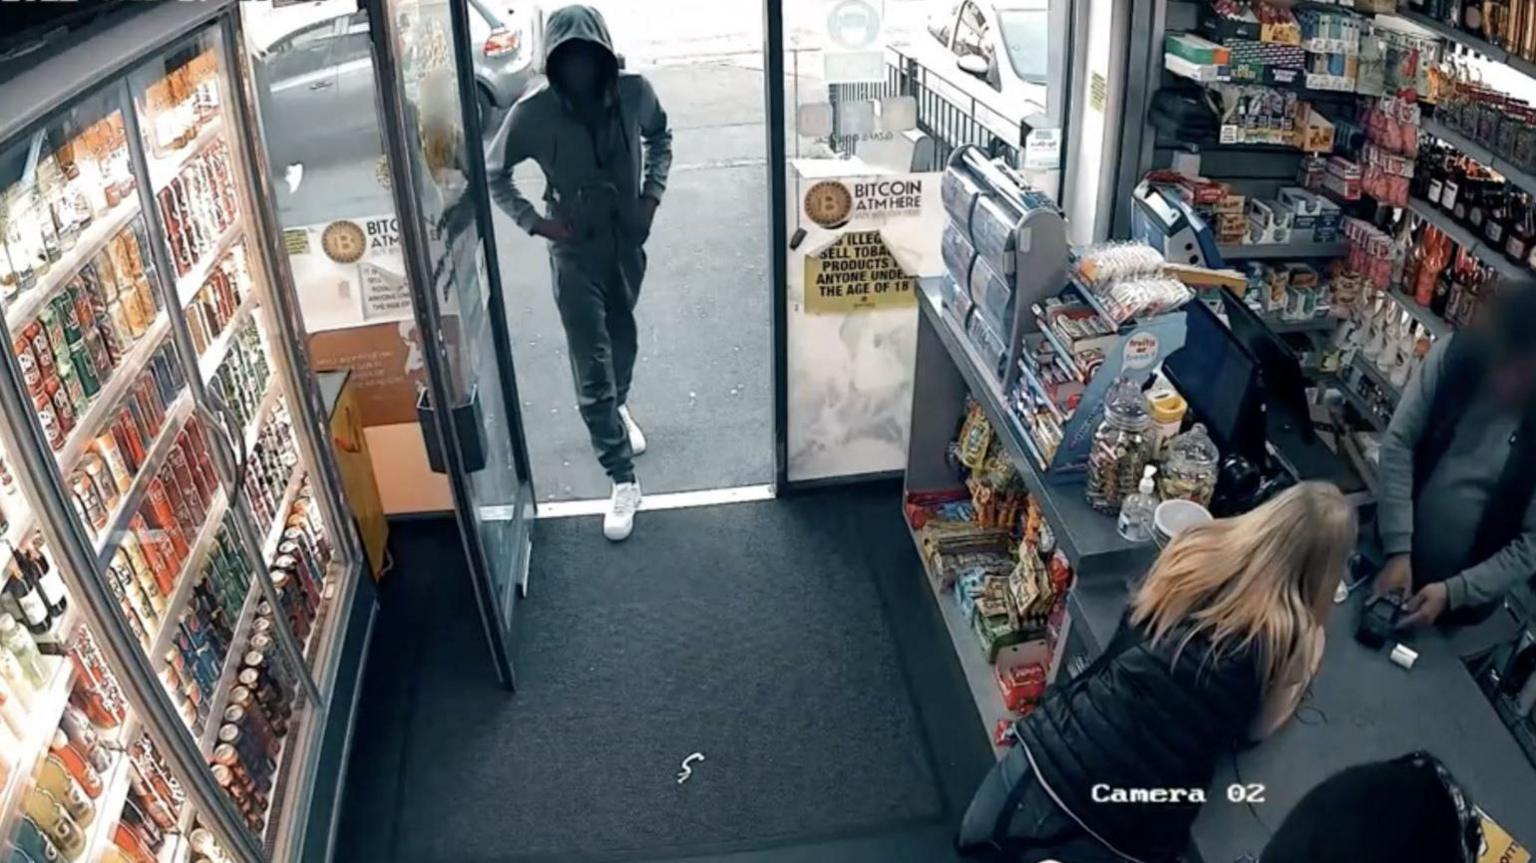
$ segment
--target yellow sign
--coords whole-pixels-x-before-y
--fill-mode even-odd
[[[1501,827],[1485,815],[1480,812],[1484,838],[1484,844],[1478,859],[1478,863],[1530,863],[1532,858],[1530,853],[1516,841]]]
[[[806,256],[804,290],[806,310],[814,314],[842,313],[915,305],[917,279],[904,271],[877,231],[846,232],[820,253]]]

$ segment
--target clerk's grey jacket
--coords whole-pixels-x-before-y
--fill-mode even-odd
[[[491,146],[489,166],[491,197],[526,231],[531,231],[541,214],[513,182],[512,167],[530,158],[537,162],[548,180],[544,198],[550,218],[566,220],[577,234],[572,242],[550,244],[557,282],[564,267],[577,267],[593,278],[604,279],[616,268],[635,291],[644,272],[643,245],[651,229],[641,207],[642,196],[662,200],[672,159],[671,138],[667,118],[650,83],[641,75],[620,72],[609,34],[601,16],[586,6],[568,6],[551,13],[545,29],[545,61],[560,46],[579,39],[598,44],[612,57],[602,110],[583,118],[554,81],[519,99],[511,110]]]

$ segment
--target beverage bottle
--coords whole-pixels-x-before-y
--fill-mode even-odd
[[[1521,193],[1515,196],[1511,209],[1511,217],[1502,251],[1508,259],[1520,265],[1524,265],[1526,256],[1532,247],[1532,241],[1536,239],[1536,213],[1533,213],[1532,200],[1528,194]]]
[[[41,594],[37,589],[24,581],[18,570],[13,568],[7,576],[5,590],[23,614],[21,622],[32,635],[37,636],[47,633],[51,626],[52,620]]]
[[[26,690],[24,678],[12,659],[12,674],[0,673],[0,724],[7,726],[12,734],[19,736],[27,733],[31,726],[28,716],[28,707],[32,694]],[[16,685],[11,682],[13,677],[23,685]]]
[[[23,799],[23,810],[53,842],[65,856],[72,859],[78,858],[85,847],[85,838],[78,825],[54,796],[42,789],[33,787]]]
[[[66,859],[52,839],[47,836],[32,818],[24,815],[14,834],[14,848],[27,855],[29,860],[38,863],[53,863]]]
[[[50,675],[32,638],[18,622],[10,614],[0,614],[0,647],[11,654],[21,671],[23,676],[34,689],[42,689],[46,684]]]
[[[1442,182],[1441,193],[1438,203],[1442,211],[1453,214],[1460,196],[1461,186],[1465,179],[1465,175],[1462,159],[1453,157],[1449,159]]]
[[[94,819],[95,807],[90,796],[83,787],[72,778],[60,759],[51,754],[45,760],[38,772],[36,785],[49,793],[58,801],[73,820],[82,828],[88,827]]]
[[[1495,250],[1501,250],[1513,218],[1513,206],[1514,196],[1507,185],[1497,191],[1490,205],[1485,208],[1483,235],[1486,242]]]
[[[102,776],[79,749],[70,742],[67,736],[61,729],[54,733],[50,747],[50,757],[57,758],[73,779],[93,798],[99,797],[103,788]]]

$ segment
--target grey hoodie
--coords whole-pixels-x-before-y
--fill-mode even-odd
[[[647,239],[650,227],[640,206],[642,196],[662,200],[671,163],[671,134],[666,116],[649,81],[637,74],[619,72],[616,57],[611,80],[605,89],[606,110],[594,118],[583,119],[553,81],[520,99],[510,112],[491,147],[489,181],[492,198],[526,231],[532,231],[540,216],[534,204],[525,197],[513,181],[512,168],[527,158],[538,162],[548,182],[544,197],[550,218],[563,219],[576,231],[575,241],[550,245],[558,264],[586,262],[595,254],[602,264],[617,257],[621,270],[630,270],[627,260]],[[546,21],[545,61],[559,47],[576,39],[596,43],[613,55],[612,42],[601,14],[587,6],[573,5],[554,11]]]

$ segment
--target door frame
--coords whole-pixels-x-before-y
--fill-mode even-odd
[[[362,0],[369,14],[383,142],[397,182],[392,183],[413,309],[427,372],[427,393],[433,406],[455,405],[447,384],[450,374],[442,343],[442,328],[423,213],[416,194],[416,165],[405,142],[409,139],[396,45],[397,31],[383,0]],[[499,266],[490,221],[479,118],[475,100],[464,101],[466,87],[473,87],[473,73],[469,65],[466,11],[463,3],[448,2],[453,50],[468,163],[464,167],[476,211],[476,225],[486,264],[487,317],[499,370],[498,379],[513,440],[513,460],[521,479],[514,517],[522,515],[524,498],[532,500],[532,484],[504,312]],[[513,615],[509,614],[504,629],[491,574],[493,570],[482,543],[478,510],[471,496],[465,459],[449,412],[439,409],[434,429],[454,504],[454,512],[483,628],[488,639],[498,680],[509,690],[516,689],[510,642]],[[528,532],[521,533],[514,581],[526,585]]]

